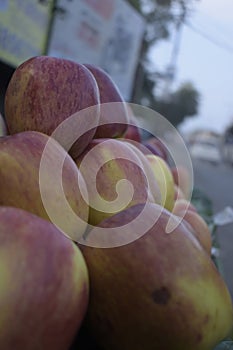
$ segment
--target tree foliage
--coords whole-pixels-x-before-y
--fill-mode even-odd
[[[186,116],[193,116],[198,112],[199,94],[193,84],[189,82],[185,83],[176,91],[169,93],[165,99],[156,95],[156,88],[158,83],[167,78],[166,73],[155,71],[151,72],[148,68],[149,64],[148,53],[151,47],[160,41],[168,39],[172,31],[177,30],[183,24],[187,17],[191,15],[194,3],[199,0],[129,0],[127,1],[138,10],[142,14],[145,19],[146,25],[146,29],[141,52],[141,58],[138,68],[136,85],[134,91],[134,102],[142,104],[144,100],[148,106],[155,109],[166,117],[175,125],[181,123]]]
[[[157,101],[155,96],[154,98],[153,109],[154,109],[165,117],[174,125],[179,125],[184,119],[186,117],[192,116],[197,114],[200,97],[199,93],[196,89],[191,82],[186,82],[180,86],[177,90],[169,95],[168,99],[157,99]]]
[[[148,48],[157,41],[159,40],[168,38],[173,27],[177,25],[190,15],[192,11],[193,5],[197,0],[127,0],[136,10],[142,14],[145,19],[146,23],[146,29],[145,38],[144,38]],[[146,54],[146,50],[144,53]]]

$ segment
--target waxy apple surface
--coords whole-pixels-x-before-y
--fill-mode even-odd
[[[14,72],[8,85],[5,97],[5,112],[7,125],[10,134],[31,130],[38,131],[46,134],[51,135],[54,131],[62,122],[75,113],[92,106],[97,106],[99,103],[99,90],[95,79],[88,69],[84,66],[78,63],[65,59],[46,56],[38,56],[29,59],[20,65]],[[71,150],[71,153],[74,157],[81,153],[93,137],[99,120],[99,107],[91,108],[91,113],[84,113],[78,114],[72,129],[76,128],[77,134],[81,126],[88,118],[90,125],[93,124],[93,128],[89,128],[87,132],[76,141]],[[70,128],[64,126],[64,132],[70,133]],[[71,136],[67,133],[67,140]]]
[[[85,183],[73,160],[67,153],[60,144],[48,136],[39,132],[30,131],[20,133],[0,138],[0,205],[17,207],[28,211],[54,223],[69,236],[75,239],[82,235],[86,228],[88,217],[88,205],[84,200],[81,192],[85,190]],[[50,147],[45,160],[43,171],[41,164],[42,155],[49,140]],[[61,178],[59,176],[59,168],[57,163],[59,159],[64,161]],[[77,225],[76,216],[83,220]],[[62,190],[57,186],[60,180],[62,184]],[[64,205],[68,203],[68,208]],[[64,200],[64,195],[67,203]]]
[[[159,153],[158,155],[161,156],[166,162],[168,159],[168,151],[166,147],[161,140],[155,137],[150,137],[150,138],[143,142],[149,150],[153,153],[157,155],[157,150]],[[154,152],[153,150],[154,148]]]
[[[105,218],[111,216],[127,207],[131,206],[138,203],[144,203],[148,201],[160,203],[160,192],[149,165],[142,153],[138,149],[134,150],[134,146],[120,140],[119,139],[94,139],[88,146],[83,154],[75,160],[84,179],[87,187],[89,198],[89,224],[96,225]],[[146,170],[143,158],[148,166]],[[138,152],[143,157],[138,156]],[[119,185],[122,187],[117,187]]]
[[[153,349],[166,350],[170,349],[179,350],[212,350],[218,342],[229,335],[233,325],[233,314],[231,297],[226,285],[210,257],[186,226],[181,223],[170,233],[166,233],[167,222],[171,219],[176,221],[177,217],[166,210],[155,204],[149,204],[144,220],[145,223],[160,213],[159,218],[145,234],[131,243],[115,248],[93,248],[85,245],[80,246],[89,270],[90,282],[90,301],[87,314],[86,323],[91,335],[95,338],[99,346],[104,349],[119,350],[149,350]],[[122,235],[135,235],[138,223],[127,231],[128,223],[142,211],[142,205],[128,208],[101,223],[101,227],[106,229],[105,237],[110,246],[111,242],[119,232],[120,226],[123,227]],[[99,232],[95,227],[87,237],[87,243],[99,238]],[[111,232],[107,229],[115,228]]]
[[[61,233],[54,225],[32,214],[17,208],[0,207],[0,307],[1,311],[0,324],[0,348],[6,350],[16,349],[21,350],[67,350],[71,344],[85,316],[89,298],[89,281],[87,268],[81,252],[75,244]]]
[[[161,192],[162,202],[162,206],[169,210],[170,211],[172,211],[174,204],[175,193],[173,177],[169,167],[163,158],[159,157],[154,154],[147,154],[146,157],[149,162],[156,180],[159,185],[159,187]]]
[[[171,168],[171,172],[172,172],[175,184],[180,188],[182,192],[185,199],[190,199],[191,185],[190,177],[188,171],[184,166],[180,165],[172,167]]]
[[[192,204],[185,200],[177,200],[174,205],[173,212],[176,215],[180,217],[184,220],[184,224],[188,225],[189,230],[191,231],[198,240],[209,255],[211,254],[212,240],[211,233],[207,224],[203,218],[199,215],[195,208]]]
[[[99,67],[91,64],[85,64],[85,67],[87,67],[95,78],[99,89],[100,97],[100,102],[103,106],[100,106],[100,124],[103,123],[103,125],[98,125],[94,138],[112,138],[121,137],[127,129],[128,125],[128,116],[127,107],[121,94],[121,93],[113,80],[108,73]]]
[[[132,140],[140,144],[142,140],[141,137],[140,128],[138,124],[137,120],[133,113],[133,112],[129,105],[128,108],[129,120],[129,124],[125,133],[123,136],[125,139]]]

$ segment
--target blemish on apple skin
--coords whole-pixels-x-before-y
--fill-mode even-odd
[[[156,290],[152,293],[152,296],[153,300],[156,304],[165,305],[168,303],[170,298],[171,298],[171,294],[168,288],[163,286],[163,287],[160,288]]]
[[[202,341],[203,337],[204,336],[200,333],[198,333],[196,337],[197,343],[200,343]]]

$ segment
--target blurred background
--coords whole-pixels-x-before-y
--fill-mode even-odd
[[[4,97],[8,82],[16,67],[30,57],[38,55],[48,55],[67,58],[82,63],[90,63],[100,66],[111,75],[126,101],[148,106],[162,114],[179,130],[185,140],[193,161],[195,186],[210,199],[213,215],[233,206],[233,102],[232,93],[233,71],[232,63],[233,53],[233,23],[232,19],[233,7],[233,0],[135,0],[0,0],[0,110],[4,117]],[[217,235],[220,247],[220,256],[226,281],[233,296],[233,227],[227,211],[225,224],[217,229]]]

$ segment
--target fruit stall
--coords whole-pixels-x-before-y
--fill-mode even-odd
[[[144,28],[144,19],[123,0],[117,0],[118,5],[114,11],[113,2],[103,0],[100,7],[96,1],[59,1],[60,6],[54,7],[54,1],[0,1],[0,68],[1,72],[0,91],[0,229],[0,350],[233,350],[233,311],[232,298],[224,277],[219,254],[218,233],[221,221],[214,217],[211,200],[195,186],[190,155],[180,134],[164,117],[147,107],[127,102],[133,94],[134,80]],[[118,35],[122,40],[118,47]]]
[[[43,55],[30,58],[17,67],[10,80],[4,98],[4,114],[1,118],[0,131],[0,244],[1,275],[0,294],[1,324],[0,349],[9,350],[15,349],[66,350],[84,349],[107,350],[175,349],[180,350],[215,350],[232,349],[233,310],[231,296],[221,271],[221,265],[216,252],[219,248],[216,233],[217,227],[213,217],[211,202],[195,188],[191,186],[189,169],[169,159],[174,156],[175,161],[186,148],[174,150],[155,135],[143,140],[140,119],[135,112],[139,108],[143,120],[152,118],[155,129],[160,127],[153,118],[153,111],[126,103],[114,81],[104,70],[95,65],[83,64],[66,59]]]

